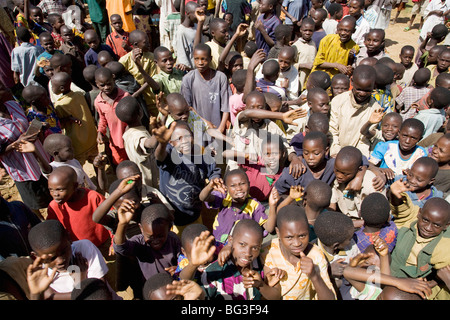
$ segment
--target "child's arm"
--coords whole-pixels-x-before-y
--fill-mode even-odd
[[[405,178],[402,178],[392,183],[390,187],[390,201],[393,206],[398,206],[403,203],[403,197],[402,193],[403,193],[410,190],[410,186],[408,182]]]
[[[156,122],[156,119],[152,119],[155,121],[150,125],[154,128],[152,130],[152,135],[155,137],[158,142],[158,144],[155,150],[155,156],[156,160],[160,161],[164,161],[167,155],[166,147],[170,140],[176,125],[176,122],[173,122],[170,127],[171,128],[168,128]]]
[[[265,42],[271,47],[273,47],[275,44],[274,40],[270,37],[266,30],[265,31],[264,25],[261,20],[257,19],[256,20],[254,24],[255,29],[259,31],[263,37]]]
[[[194,48],[203,41],[201,41],[203,32],[203,27],[206,17],[204,10],[200,7],[198,7],[195,11],[195,15],[197,19],[197,27],[195,36],[194,41],[193,48]]]
[[[195,282],[191,280],[182,280],[178,281],[174,281],[166,286],[166,295],[179,295],[183,296],[183,300],[205,300],[205,292],[200,285]]]
[[[119,184],[117,188],[99,205],[93,213],[92,218],[94,222],[101,224],[108,224],[106,220],[107,214],[117,200],[132,189],[135,185],[137,180],[140,179],[140,175],[136,175],[128,178],[123,179]]]
[[[334,300],[335,296],[333,292],[326,284],[322,278],[320,274],[316,269],[312,259],[306,256],[303,250],[300,254],[300,265],[301,271],[307,275],[310,279],[312,281],[313,285],[316,290],[318,300]]]
[[[290,110],[286,112],[275,112],[267,110],[259,109],[246,109],[241,112],[239,118],[242,122],[250,118],[267,119],[280,120],[287,124],[290,124],[296,126],[298,125],[293,121],[295,120],[307,116],[307,111],[302,109]]]
[[[254,90],[255,90],[255,71],[256,67],[266,59],[266,55],[263,49],[258,49],[253,55],[250,61],[248,66],[246,79],[243,91],[243,95],[242,100],[245,103],[246,98],[248,94]]]
[[[95,157],[93,161],[93,165],[96,170],[96,174],[99,188],[98,192],[105,192],[105,190],[107,183],[107,177],[106,173],[105,168],[107,161],[107,155],[102,152]]]
[[[381,108],[373,111],[368,121],[361,127],[360,132],[363,135],[368,139],[370,140],[375,134],[376,133],[375,128],[369,129],[373,126],[371,125],[381,122],[385,114]]]
[[[380,272],[387,275],[391,275],[390,267],[389,254],[389,250],[388,246],[385,241],[376,234],[374,234],[373,237],[373,245],[380,258]]]
[[[281,208],[290,204],[294,201],[301,201],[303,200],[304,192],[304,188],[300,185],[296,185],[298,186],[291,186],[290,189],[289,195],[281,202],[277,208],[277,211],[281,210]]]
[[[224,194],[228,193],[227,192],[226,186],[224,184],[222,179],[220,178],[214,178],[203,188],[199,195],[199,197],[200,201],[205,202],[210,202],[214,201],[215,197],[210,193],[213,191],[218,191]]]
[[[146,72],[142,65],[141,60],[141,56],[139,55],[135,55],[133,50],[132,58],[139,70],[139,71],[144,78],[146,83],[137,91],[139,91],[147,84],[152,89],[153,93],[158,94],[160,91],[160,87],[158,83]]]
[[[44,292],[48,289],[54,278],[56,274],[57,270],[56,268],[53,269],[51,274],[48,276],[48,268],[43,262],[43,257],[37,256],[35,260],[27,268],[27,281],[30,293],[30,300],[44,300]]]
[[[16,149],[18,152],[25,153],[33,153],[41,169],[44,174],[50,174],[53,170],[53,169],[46,159],[43,156],[39,150],[37,150],[35,145],[31,142],[24,140],[23,140],[16,144]]]
[[[197,237],[196,237],[192,243],[191,249],[190,260],[188,265],[182,269],[179,275],[179,279],[192,280],[194,277],[198,267],[207,263],[213,256],[215,252],[216,248],[214,244],[215,237],[211,235],[209,231],[204,231]]]
[[[243,23],[241,23],[237,28],[231,39],[226,45],[219,58],[217,70],[222,71],[222,73],[225,69],[225,61],[232,47],[237,39],[243,37],[247,32],[248,25]]]
[[[263,226],[266,231],[270,233],[271,233],[275,230],[277,214],[277,205],[280,199],[280,197],[276,188],[272,188],[268,201],[269,203],[269,209],[268,218],[266,222],[265,222]]]
[[[118,245],[122,245],[127,241],[125,233],[127,227],[132,218],[133,218],[135,209],[134,208],[134,201],[126,199],[124,199],[121,205],[118,210],[118,215],[119,221],[114,238],[113,237],[114,244]]]

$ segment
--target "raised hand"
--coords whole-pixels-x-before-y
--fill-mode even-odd
[[[304,252],[300,252],[300,265],[301,271],[307,275],[308,275],[309,278],[313,277],[316,273],[316,267],[314,264],[312,259],[306,256]]]
[[[118,213],[119,223],[126,224],[130,222],[134,215],[135,209],[135,202],[131,200],[127,199],[123,199],[122,203],[118,209]]]
[[[27,281],[30,292],[32,299],[34,299],[41,295],[49,287],[53,280],[56,274],[57,270],[56,268],[53,269],[51,274],[48,276],[48,266],[42,262],[46,259],[39,256],[27,267]]]
[[[385,114],[383,111],[384,110],[380,108],[375,110],[374,110],[370,116],[368,121],[372,124],[376,124],[380,122],[383,118]]]
[[[299,199],[299,201],[303,200],[304,192],[304,188],[300,185],[296,185],[298,186],[291,186],[290,188],[289,197],[295,200]]]
[[[202,300],[204,297],[204,292],[202,288],[195,282],[191,280],[182,280],[178,281],[174,281],[166,286],[166,295],[179,295],[183,297],[183,300]]]
[[[270,207],[276,207],[280,198],[280,196],[276,188],[275,187],[271,190],[268,201]]]
[[[208,263],[213,256],[215,252],[216,248],[214,244],[215,239],[213,235],[211,235],[209,231],[203,231],[199,236],[195,238],[192,244],[191,254],[190,259],[190,263],[195,266],[199,266]]]
[[[195,17],[197,18],[197,22],[204,22],[206,18],[206,16],[203,8],[199,7],[197,7],[195,11]]]
[[[303,109],[290,110],[286,112],[283,113],[282,120],[284,123],[293,125],[297,126],[299,124],[294,123],[293,121],[297,119],[305,117],[307,115],[307,111],[302,108]]]
[[[223,178],[215,178],[211,180],[210,183],[211,186],[214,191],[217,191],[223,194],[227,194],[227,188],[224,183],[222,179]]]
[[[158,123],[157,122],[152,125],[156,126],[150,131],[152,131],[152,135],[154,135],[158,142],[164,144],[168,143],[170,140],[173,132],[175,129],[176,123],[175,121],[171,123],[170,128],[168,128],[165,126]]]
[[[410,190],[410,186],[408,181],[404,178],[401,178],[393,183],[392,184],[390,187],[390,192],[395,196],[400,199],[402,198],[401,193],[405,192]]]
[[[236,35],[237,33],[238,37],[243,37],[247,32],[249,25],[244,23],[240,23],[242,24],[239,24],[236,30]]]

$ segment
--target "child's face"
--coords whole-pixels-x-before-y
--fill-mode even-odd
[[[61,242],[46,249],[40,250],[32,253],[34,256],[38,256],[43,259],[43,263],[48,265],[49,268],[58,270],[60,272],[67,270],[71,261],[72,253],[71,242],[67,238]]]
[[[366,37],[364,41],[364,43],[367,48],[367,52],[371,53],[380,50],[384,42],[384,40],[382,36],[379,32],[369,32]]]
[[[243,69],[243,61],[242,57],[239,57],[236,59],[227,66],[227,69],[229,69],[232,75],[235,71]]]
[[[200,7],[202,7],[205,12],[207,11],[208,5],[208,0],[199,0],[198,3]]]
[[[359,1],[352,0],[348,2],[349,11],[349,15],[350,15],[356,18],[359,18],[360,14],[361,15],[363,7],[362,9],[360,6],[360,5]]]
[[[57,19],[52,26],[55,31],[59,32],[60,28],[64,25],[65,25],[65,23],[63,19],[62,20],[62,16],[61,18]]]
[[[437,59],[437,66],[438,70],[443,71],[449,70],[448,69],[450,65],[450,52],[444,52],[439,55]]]
[[[331,88],[333,95],[334,96],[335,96],[341,93],[345,92],[349,90],[349,82],[342,79],[337,79],[339,80],[332,81]]]
[[[85,41],[88,46],[95,51],[96,50],[99,48],[100,44],[100,40],[97,35],[93,33],[89,33],[87,38],[85,33]]]
[[[170,225],[166,222],[162,222],[158,223],[154,223],[151,225],[145,223],[143,224],[139,224],[142,234],[146,243],[151,246],[152,250],[159,251],[163,247],[167,239],[170,229]]]
[[[107,95],[111,95],[114,91],[116,87],[115,84],[114,80],[112,77],[110,78],[102,76],[97,76],[95,82],[96,80],[96,85],[99,90],[103,93]]]
[[[53,54],[55,51],[55,43],[53,37],[48,37],[50,38],[45,38],[40,41],[41,45],[45,50],[47,52],[51,54]]]
[[[189,117],[189,107],[186,102],[184,105],[173,107],[175,106],[169,107],[169,110],[170,114],[175,121],[180,120],[187,122]]]
[[[211,56],[209,56],[207,52],[202,50],[194,50],[194,63],[197,70],[201,73],[205,72],[209,70],[209,64],[211,60]]]
[[[172,134],[170,143],[171,143],[174,148],[179,152],[183,154],[188,154],[191,152],[193,143],[193,137],[191,132],[185,128],[181,127],[176,127]]]
[[[228,27],[232,27],[231,26],[233,23],[233,16],[231,14],[227,14],[224,16],[224,20],[227,22],[228,26]]]
[[[41,9],[37,8],[35,9],[30,9],[30,14],[32,19],[36,22],[40,24],[42,24],[44,21],[44,17],[42,12]]]
[[[150,42],[149,37],[145,34],[146,35],[142,35],[142,37],[134,44],[133,45],[134,48],[138,48],[142,50],[144,52],[149,52],[150,50]]]
[[[222,45],[226,45],[227,41],[229,40],[229,36],[228,29],[229,28],[227,23],[221,23],[217,26],[216,30],[212,31],[211,34],[215,41]]]
[[[281,226],[276,228],[277,234],[280,241],[280,245],[286,249],[290,254],[294,256],[299,257],[301,253],[307,248],[309,241],[309,228],[307,224],[303,221],[286,221],[281,224]]]
[[[399,132],[401,125],[401,121],[398,117],[393,117],[385,116],[382,121],[381,125],[381,129],[383,137],[386,141],[390,141],[395,139],[397,136]]]
[[[278,62],[280,67],[280,71],[283,72],[285,72],[289,70],[294,62],[294,57],[284,52],[283,52],[278,55]]]
[[[443,212],[437,208],[433,208],[427,209],[421,208],[417,216],[418,218],[417,224],[418,234],[423,238],[427,239],[432,238],[438,236],[442,232],[447,229],[449,223],[448,220],[448,213]]]
[[[49,191],[55,202],[59,205],[63,204],[70,200],[70,199],[77,189],[78,185],[77,181],[71,181],[68,177],[57,174],[51,174],[48,180],[48,187]]]
[[[318,140],[306,139],[303,144],[303,157],[309,168],[316,168],[320,166],[324,162],[325,156],[328,150],[328,147],[323,145],[322,141],[317,139]]]
[[[430,157],[437,161],[439,165],[447,164],[450,163],[450,140],[444,137],[441,137],[433,147],[431,152]]]
[[[336,159],[334,169],[334,174],[335,172],[337,182],[341,184],[346,183],[353,179],[357,173],[360,167],[359,165],[355,165],[354,163],[350,162],[343,161],[339,159]]]
[[[246,109],[264,109],[265,107],[265,99],[259,96],[252,96],[246,99]],[[255,123],[262,123],[263,121],[263,119],[253,118],[250,120]]]
[[[355,25],[351,23],[347,22],[344,21],[344,22],[339,23],[337,27],[337,34],[339,35],[340,39],[341,42],[344,43],[348,42],[350,40],[353,33],[355,29]]]
[[[375,86],[375,83],[369,79],[355,79],[353,76],[352,81],[353,85],[352,92],[357,103],[361,104],[369,101]]]
[[[54,73],[54,70],[50,65],[43,67],[44,71],[44,72],[49,79],[51,79],[53,77]]]
[[[431,169],[421,164],[417,164],[412,166],[410,170],[407,170],[406,175],[407,180],[410,186],[410,190],[414,192],[420,192],[426,189],[432,184],[434,180],[431,176],[432,174]]]
[[[249,185],[247,177],[242,174],[233,174],[235,175],[228,176],[225,182],[228,190],[228,192],[233,200],[235,202],[240,204],[245,202],[248,196],[249,190]]]
[[[72,42],[74,40],[75,36],[72,30],[69,28],[63,27],[65,28],[61,28],[61,35],[64,41],[67,42]]]
[[[315,29],[315,25],[314,25],[307,23],[303,23],[301,26],[300,30],[302,38],[306,41],[309,42],[311,39]]]
[[[272,11],[273,9],[273,5],[268,2],[270,1],[266,0],[259,0],[259,11],[262,13],[267,13]]]
[[[174,65],[175,65],[175,60],[173,57],[172,52],[168,51],[166,51],[159,54],[157,61],[156,60],[158,66],[162,71],[170,74],[171,73],[172,73]]]
[[[279,145],[276,143],[272,142],[264,145],[262,155],[262,159],[265,166],[269,171],[274,172],[278,172],[279,170],[280,164],[280,160],[283,155]]]
[[[406,152],[412,150],[422,138],[422,136],[419,130],[415,128],[406,126],[401,129],[400,130],[398,136],[399,143],[399,147],[402,151]]]
[[[308,101],[308,105],[311,109],[312,114],[313,113],[322,113],[328,115],[330,110],[330,104],[329,106],[330,100],[328,94],[325,95],[317,95]]]
[[[120,16],[114,16],[110,18],[111,25],[116,32],[121,32],[123,27],[123,22]]]
[[[312,0],[311,2],[312,6],[314,9],[318,9],[323,7],[323,1],[321,0]]]
[[[409,67],[411,64],[414,57],[414,52],[411,50],[404,50],[399,56],[402,64],[406,67]]]
[[[262,236],[258,235],[251,231],[242,230],[239,234],[230,237],[232,242],[232,255],[234,263],[237,267],[242,268],[248,268],[255,259],[259,256],[261,248],[262,240]]]

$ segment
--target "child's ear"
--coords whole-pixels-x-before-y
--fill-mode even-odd
[[[276,234],[278,238],[280,238],[279,229],[278,227],[275,227]]]

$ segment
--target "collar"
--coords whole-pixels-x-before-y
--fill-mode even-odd
[[[371,103],[373,98],[371,97],[368,101],[368,102],[361,104],[357,103],[355,99],[354,95],[350,90],[350,95],[351,103],[352,107],[356,109],[364,108],[368,107]]]

